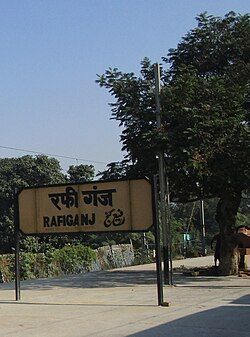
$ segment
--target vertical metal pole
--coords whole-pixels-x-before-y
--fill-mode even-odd
[[[145,263],[148,263],[148,245],[146,239],[146,235],[144,231],[142,234],[142,247],[143,255],[143,259]]]
[[[164,152],[160,150],[158,154],[159,172],[160,198],[160,204],[161,222],[162,226],[163,246],[163,251],[164,273],[164,282],[165,284],[169,283],[169,277],[168,279],[169,271],[169,261],[168,250],[167,239],[166,216],[166,196],[165,177],[165,173]],[[157,128],[160,129],[162,125],[161,122],[160,94],[160,70],[159,65],[157,62],[154,66],[155,82],[155,88],[156,110],[156,116]]]
[[[18,204],[18,193],[17,189],[15,189],[14,196],[14,217],[15,237],[15,295],[16,301],[19,301],[20,299],[20,261],[19,257],[20,247],[20,238],[19,223]]]
[[[158,304],[160,306],[164,305],[163,304],[163,291],[162,270],[161,256],[160,237],[160,230],[159,223],[157,195],[157,179],[155,175],[154,177],[153,186],[154,204],[154,208],[153,206],[154,212],[154,219],[155,237],[155,241],[156,261],[157,283]]]
[[[167,176],[166,177],[166,185],[167,203],[167,222],[168,240],[169,258],[169,284],[172,285],[173,285],[173,273],[172,256],[172,238],[171,227],[170,204],[170,195],[169,184],[169,180]]]
[[[201,230],[202,252],[202,256],[205,256],[206,255],[205,238],[205,227],[204,210],[204,201],[202,198],[200,201],[200,216]]]

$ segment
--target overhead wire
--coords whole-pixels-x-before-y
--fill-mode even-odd
[[[40,151],[30,150],[13,147],[5,146],[0,145],[0,148],[5,149],[24,152],[30,153],[37,154],[54,157],[67,159],[76,160],[76,162],[80,161],[83,162],[87,162],[94,163],[103,164],[107,165],[107,162],[93,160],[81,158],[68,156],[64,155],[55,154],[47,153]]]

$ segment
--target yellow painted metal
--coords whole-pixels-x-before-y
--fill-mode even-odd
[[[41,187],[25,189],[21,191],[18,198],[19,210],[19,227],[22,232],[26,234],[76,233],[77,232],[103,232],[126,231],[145,231],[151,227],[153,223],[152,204],[152,192],[150,182],[146,179],[137,179],[135,180],[124,180],[109,182],[93,182],[76,185],[64,185]]]

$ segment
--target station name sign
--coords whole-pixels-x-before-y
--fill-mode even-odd
[[[75,184],[51,186],[23,189],[19,194],[18,198],[19,220],[19,227],[22,232],[26,234],[74,233],[81,232],[91,232],[146,231],[153,225],[152,198],[152,191],[150,182],[146,179],[137,179],[135,180],[123,180],[104,182],[100,181],[80,184]]]

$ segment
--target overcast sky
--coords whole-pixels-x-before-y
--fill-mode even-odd
[[[105,163],[122,160],[121,145],[119,141],[120,129],[117,122],[110,120],[110,110],[107,103],[113,100],[107,92],[95,83],[96,74],[101,74],[109,67],[117,67],[121,70],[138,73],[141,59],[148,57],[154,62],[160,62],[162,56],[166,56],[168,48],[174,48],[186,32],[195,26],[195,15],[208,10],[210,14],[222,16],[231,10],[243,14],[249,12],[250,4],[247,0],[116,0],[0,0],[0,118],[0,157],[16,157],[29,153],[2,148],[9,147],[79,158],[83,160],[60,159],[64,171],[71,164],[94,164],[96,171],[105,169]]]

